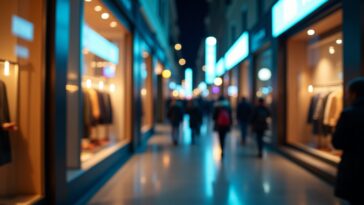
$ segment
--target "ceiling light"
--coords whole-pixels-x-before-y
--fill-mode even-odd
[[[343,42],[343,40],[341,39],[337,39],[336,42],[336,44],[341,45]]]
[[[116,21],[112,21],[110,24],[110,27],[114,28],[117,27],[117,22]]]
[[[93,0],[85,0],[85,2],[91,2]]]
[[[220,86],[224,83],[223,82],[222,78],[218,77],[219,78],[215,78],[214,83],[216,86]]]
[[[332,46],[329,47],[329,52],[331,55],[335,54],[335,48]]]
[[[307,31],[307,35],[312,36],[316,34],[314,33],[316,33],[314,29],[310,29]]]
[[[259,70],[258,75],[259,80],[263,81],[267,81],[271,79],[272,74],[269,68],[263,68]]]
[[[101,18],[105,20],[109,18],[110,16],[110,14],[105,12],[106,13],[102,13]]]
[[[102,9],[103,8],[99,5],[98,5],[94,7],[94,9],[96,12],[100,12]]]
[[[179,43],[177,43],[177,45],[176,43],[174,47],[176,51],[180,51],[182,49],[182,45]]]
[[[183,66],[186,64],[186,60],[184,58],[180,58],[182,59],[179,59],[179,63],[182,67]]]

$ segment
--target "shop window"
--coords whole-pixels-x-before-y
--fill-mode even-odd
[[[69,67],[67,91],[68,99],[68,167],[76,169],[89,167],[106,157],[116,148],[124,145],[130,142],[129,126],[130,128],[130,109],[127,109],[130,101],[130,89],[129,85],[131,76],[131,43],[130,34],[122,24],[101,1],[94,0],[89,2],[84,2],[84,17],[79,26],[81,34],[78,43],[80,46],[81,54],[77,56],[70,56],[71,61],[79,56],[79,68]],[[71,42],[70,50],[78,50],[73,47],[75,42]],[[74,85],[79,85],[82,89],[73,89]],[[71,36],[74,36],[74,32],[71,32]]]
[[[26,0],[22,1],[14,0],[12,1],[0,1],[0,11],[1,15],[0,20],[0,73],[0,204],[32,204],[37,202],[44,194],[44,172],[43,168],[44,162],[44,141],[43,130],[44,114],[43,110],[44,106],[44,97],[45,49],[45,35],[44,31],[45,19],[45,2],[42,0]]]
[[[152,57],[148,51],[144,50],[142,54],[143,59],[142,66],[142,75],[141,73],[142,81],[141,95],[142,105],[142,123],[141,132],[145,132],[152,128],[154,120],[153,109],[154,111],[153,94],[153,61]]]
[[[340,11],[323,20],[305,29],[305,30],[290,38],[287,45],[288,53],[287,59],[288,105],[288,123],[287,127],[288,131],[288,143],[302,147],[331,160],[338,161],[340,153],[331,147],[331,136],[335,128],[336,123],[343,108],[343,44],[341,27],[342,19],[342,15]]]

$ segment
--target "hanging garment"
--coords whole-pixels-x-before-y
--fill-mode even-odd
[[[338,90],[330,94],[329,98],[328,96],[327,104],[325,109],[324,124],[328,126],[334,127],[335,126],[343,108],[343,93],[341,89]]]
[[[2,129],[2,125],[5,123],[10,122],[10,118],[8,102],[6,87],[5,83],[4,82],[0,80],[0,166],[3,165],[10,163],[12,159],[11,152],[11,148],[10,135],[8,131]]]
[[[104,92],[103,95],[104,100],[105,104],[106,112],[105,111],[106,115],[106,116],[105,120],[106,124],[112,124],[113,122],[113,111],[112,107],[111,98],[110,94],[106,92]]]
[[[107,106],[105,101],[104,98],[104,93],[100,91],[97,91],[97,95],[99,103],[100,117],[100,119],[99,123],[105,125],[103,124],[107,124],[107,110],[106,106]]]
[[[97,91],[93,89],[89,89],[87,90],[90,97],[92,112],[93,118],[98,122],[100,119],[100,108],[98,96]]]
[[[319,93],[319,98],[314,112],[313,119],[313,134],[320,135],[321,135],[326,133],[323,122],[326,103],[328,99],[330,93],[321,93],[320,95]]]
[[[319,95],[317,94],[315,95],[311,98],[309,107],[308,112],[307,122],[308,124],[312,124],[314,120],[314,117],[315,109],[318,103],[319,99]]]

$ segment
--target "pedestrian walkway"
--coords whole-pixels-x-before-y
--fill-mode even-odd
[[[152,205],[156,204],[179,205],[227,204],[232,205],[276,205],[337,205],[341,204],[333,196],[333,188],[310,173],[300,167],[271,151],[267,151],[262,160],[258,158],[252,139],[246,147],[239,146],[237,133],[232,133],[228,139],[225,159],[221,162],[217,137],[212,137],[211,131],[205,126],[201,136],[196,145],[190,145],[190,133],[185,122],[183,140],[177,148],[171,144],[169,126],[158,126],[156,135],[149,141],[146,151],[135,155],[117,172],[91,200],[89,204],[101,204]]]

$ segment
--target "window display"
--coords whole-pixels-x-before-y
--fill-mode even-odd
[[[305,147],[318,154],[330,159],[337,160],[340,153],[334,150],[331,145],[331,137],[338,119],[343,108],[343,63],[341,23],[342,16],[340,11],[323,20],[292,37],[288,42],[288,60],[287,65],[288,95],[288,142],[296,145]]]
[[[95,156],[102,156],[115,146],[128,143],[130,139],[127,128],[130,114],[127,108],[132,97],[128,95],[129,81],[127,80],[131,74],[131,41],[129,32],[101,1],[84,1],[84,18],[80,25],[82,35],[80,35],[79,44],[82,50],[81,59],[76,59],[80,68],[70,66],[68,71],[69,75],[67,89],[68,93],[68,135],[69,141],[68,148],[68,164],[69,168],[76,168],[85,167],[84,164],[92,164],[95,159],[101,159]],[[82,89],[71,89],[78,83]],[[77,50],[77,48],[72,48],[71,44],[71,50]],[[80,156],[78,161],[76,155]],[[71,59],[76,57],[70,56]],[[80,126],[76,126],[78,122]]]
[[[32,204],[41,199],[44,194],[43,145],[44,145],[43,134],[44,99],[45,47],[45,42],[44,25],[46,25],[45,19],[45,5],[43,0],[29,0],[19,1],[15,0],[13,1],[0,1],[0,11],[1,15],[0,20],[0,84],[0,204]],[[32,170],[25,173],[24,170]]]
[[[153,110],[154,105],[153,100],[153,61],[152,57],[147,51],[143,51],[142,55],[143,59],[142,68],[142,87],[141,91],[142,107],[142,123],[141,132],[145,132],[152,128],[154,119]]]

